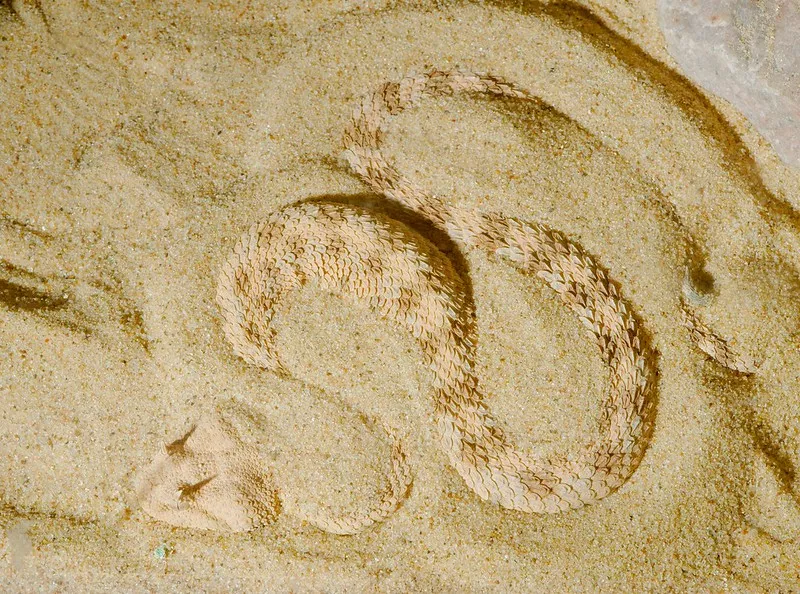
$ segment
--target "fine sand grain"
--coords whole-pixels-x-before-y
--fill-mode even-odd
[[[12,592],[111,592],[125,591],[370,592],[799,592],[800,563],[800,174],[782,163],[741,114],[685,79],[665,49],[654,0],[430,2],[107,2],[17,0],[0,4],[0,550],[0,590]],[[653,350],[655,419],[641,463],[618,490],[580,509],[541,515],[508,509],[482,499],[449,463],[435,421],[435,377],[415,336],[365,306],[312,281],[288,295],[274,323],[284,375],[261,369],[238,358],[226,339],[215,295],[220,271],[243,232],[282,208],[308,199],[351,204],[412,225],[431,242],[446,241],[432,222],[400,211],[353,174],[341,140],[357,102],[383,83],[434,69],[487,72],[514,83],[534,98],[522,103],[461,94],[427,99],[389,120],[381,152],[413,184],[466,212],[492,212],[545,225],[585,251],[615,281]],[[445,255],[461,275],[474,302],[475,373],[489,410],[518,450],[533,457],[573,456],[604,433],[602,410],[615,386],[591,334],[545,281],[520,273],[492,254],[453,246]],[[277,494],[282,508],[257,529],[239,532],[178,527],[155,519],[143,510],[140,485],[150,462],[202,418],[224,414],[272,481],[262,493]],[[412,486],[387,516],[352,537],[329,534],[306,520],[328,513],[349,515],[369,506],[384,491],[395,438],[401,443]],[[723,343],[697,339],[707,330],[748,363],[736,372],[708,355]]]

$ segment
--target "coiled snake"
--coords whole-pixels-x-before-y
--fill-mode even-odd
[[[353,171],[377,192],[424,216],[467,250],[481,249],[546,282],[591,333],[609,370],[610,390],[602,407],[600,438],[573,460],[543,460],[523,454],[510,443],[485,404],[475,371],[475,335],[472,306],[463,282],[450,260],[417,231],[387,216],[357,207],[333,202],[300,202],[280,209],[241,237],[220,274],[217,295],[227,338],[236,354],[251,364],[278,373],[286,373],[274,345],[275,331],[271,324],[287,294],[311,280],[323,289],[359,298],[386,319],[412,333],[434,375],[432,388],[441,446],[464,481],[480,498],[523,512],[556,513],[596,502],[619,488],[636,471],[651,437],[654,419],[654,355],[645,340],[638,321],[605,271],[585,251],[554,229],[494,213],[481,213],[450,205],[414,185],[389,163],[380,150],[388,119],[428,97],[458,93],[484,94],[526,100],[528,93],[494,76],[457,71],[433,71],[382,85],[358,104],[344,134],[344,156]],[[230,429],[220,426],[205,433],[227,435],[213,443],[228,445],[212,448],[212,438],[199,439],[190,434],[166,447],[149,469],[139,491],[143,506],[152,515],[176,525],[244,530],[273,519],[280,509],[280,498],[266,477],[240,469],[254,454],[239,444]],[[396,444],[387,487],[371,508],[348,516],[315,520],[322,529],[343,534],[354,533],[389,516],[405,499],[411,479],[400,445]],[[725,344],[698,322],[691,328],[696,341],[724,351]],[[206,463],[191,464],[205,455]]]

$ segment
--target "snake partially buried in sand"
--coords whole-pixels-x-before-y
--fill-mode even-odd
[[[344,159],[373,190],[428,219],[466,250],[480,249],[544,280],[590,331],[609,370],[609,391],[601,410],[601,436],[571,460],[546,460],[529,456],[514,448],[486,406],[475,371],[476,350],[473,306],[463,280],[447,256],[414,229],[386,215],[347,204],[319,201],[290,204],[243,234],[221,272],[217,292],[225,334],[235,353],[248,363],[273,372],[286,373],[274,344],[273,320],[287,294],[313,280],[321,289],[354,297],[414,336],[434,377],[432,388],[441,446],[464,481],[482,499],[522,512],[556,513],[595,503],[620,487],[636,471],[649,442],[654,422],[655,358],[634,315],[603,268],[564,235],[541,224],[449,205],[413,184],[390,164],[380,150],[388,119],[428,97],[464,93],[528,99],[529,93],[497,77],[460,71],[434,71],[383,84],[357,106],[344,134]],[[181,526],[246,530],[273,520],[280,511],[281,499],[269,476],[259,473],[255,452],[243,444],[223,421],[205,421],[165,449],[147,469],[138,489],[143,508],[154,517]],[[348,515],[312,519],[323,530],[350,535],[390,516],[406,498],[411,480],[401,445],[396,441],[386,487],[371,507]],[[711,356],[723,353],[735,370],[736,356],[698,320],[687,313],[692,339]]]

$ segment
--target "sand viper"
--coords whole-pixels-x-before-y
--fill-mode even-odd
[[[619,488],[640,464],[653,430],[655,359],[637,320],[604,269],[564,235],[541,224],[450,205],[411,183],[380,152],[388,119],[429,96],[469,93],[528,99],[527,92],[496,77],[460,71],[433,71],[384,84],[360,102],[345,130],[343,155],[354,172],[378,193],[414,211],[444,231],[465,250],[480,249],[544,280],[589,330],[609,371],[609,391],[600,413],[601,436],[573,459],[544,460],[526,455],[513,446],[485,404],[475,371],[475,332],[473,306],[463,280],[448,257],[416,230],[384,214],[348,204],[320,201],[301,202],[281,208],[242,236],[220,273],[217,294],[226,336],[236,354],[251,364],[278,373],[287,373],[274,344],[273,321],[287,295],[310,280],[321,288],[364,301],[381,316],[413,334],[434,377],[432,390],[441,445],[453,466],[477,495],[504,507],[527,512],[556,513],[596,502]],[[255,454],[237,441],[233,430],[206,420],[206,440],[186,436],[167,447],[150,468],[140,491],[144,509],[156,517],[177,525],[245,530],[276,517],[281,500],[266,476],[253,471]],[[411,482],[400,445],[396,444],[387,487],[372,507],[346,517],[330,517],[315,523],[323,529],[343,534],[354,533],[387,517],[401,504]],[[712,336],[698,321],[693,327],[694,339]],[[724,341],[707,343],[724,352]],[[205,455],[206,464],[194,463]]]

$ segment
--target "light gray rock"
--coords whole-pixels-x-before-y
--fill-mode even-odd
[[[746,116],[771,144],[776,152],[786,163],[800,168],[800,0],[659,0],[660,25],[667,41],[669,51],[689,78],[706,89],[729,101]]]

